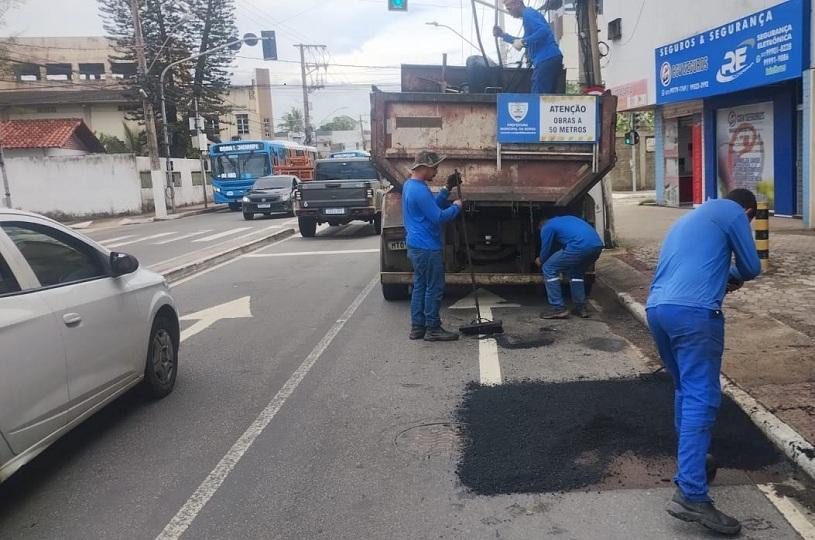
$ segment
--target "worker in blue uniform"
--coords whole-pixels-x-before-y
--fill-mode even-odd
[[[541,317],[545,319],[567,319],[571,315],[563,299],[560,281],[561,273],[570,277],[570,286],[575,314],[587,319],[585,283],[585,271],[600,257],[604,244],[595,230],[589,223],[575,216],[565,215],[542,220],[540,224],[540,235],[541,243],[540,254],[535,263],[542,268],[549,305],[549,310],[542,313]],[[555,250],[556,244],[561,249]]]
[[[402,205],[408,255],[413,267],[413,287],[411,299],[411,330],[409,336],[411,340],[423,339],[427,341],[453,341],[459,338],[458,333],[446,331],[441,325],[440,312],[445,283],[444,272],[442,226],[458,217],[462,207],[462,201],[456,200],[451,204],[448,199],[450,190],[461,180],[458,174],[449,175],[446,186],[434,197],[428,185],[437,176],[437,168],[444,158],[433,152],[423,151],[418,154],[411,169],[412,173],[402,187]]]
[[[524,31],[524,38],[519,38],[506,33],[500,26],[496,25],[493,30],[494,36],[501,39],[510,44],[517,50],[527,49],[528,58],[533,67],[531,92],[539,94],[549,94],[557,92],[557,86],[563,67],[563,56],[549,24],[541,13],[531,7],[525,6],[523,0],[504,0],[505,7],[513,17],[522,19]]]
[[[738,521],[715,508],[709,496],[705,465],[713,426],[721,400],[720,373],[724,342],[724,321],[722,303],[725,294],[759,275],[761,268],[750,226],[756,211],[756,197],[749,190],[735,189],[723,199],[710,200],[677,221],[669,231],[664,241],[646,306],[648,322],[664,366],[672,377],[675,389],[675,427],[678,437],[678,471],[674,479],[677,489],[666,509],[671,515],[685,521],[692,521],[723,534],[737,535],[741,527]]]

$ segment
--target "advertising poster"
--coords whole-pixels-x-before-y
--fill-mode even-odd
[[[737,188],[746,188],[754,192],[760,200],[767,200],[772,208],[774,200],[774,146],[773,105],[771,101],[755,104],[717,110],[717,166],[719,195],[724,196],[731,190]]]
[[[666,119],[664,123],[664,154],[665,162],[664,185],[664,201],[667,206],[675,207],[679,207],[680,202],[679,193],[679,177],[678,158],[679,152],[678,141],[679,137],[678,122],[676,118],[672,119]]]

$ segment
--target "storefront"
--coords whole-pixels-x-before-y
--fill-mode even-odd
[[[659,194],[662,203],[673,206],[699,204],[707,199],[721,196],[734,188],[748,188],[769,202],[777,215],[794,215],[800,212],[801,173],[800,138],[801,78],[810,54],[804,44],[809,42],[808,17],[804,17],[806,0],[788,0],[777,5],[656,49],[656,96],[661,136],[656,142],[663,160]]]

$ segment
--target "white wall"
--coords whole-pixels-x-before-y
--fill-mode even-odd
[[[17,157],[7,159],[7,168],[13,207],[41,213],[77,216],[141,212],[142,203],[135,157],[131,155],[117,155],[95,154],[75,157]]]
[[[779,4],[781,0],[688,0],[681,2],[670,0],[604,0],[604,16],[606,21],[622,18],[622,39],[609,41],[610,53],[605,60],[603,72],[607,87],[612,88],[646,79],[648,95],[647,105],[655,104],[655,76],[654,51],[657,47],[706,30],[774,5]]]
[[[203,193],[205,189],[200,185],[193,185],[192,173],[201,171],[200,161],[195,159],[176,159],[172,159],[173,167],[173,171],[181,173],[181,186],[174,187],[175,195],[175,201],[176,207],[203,203],[204,199]],[[151,187],[141,189],[141,197],[146,208],[152,204],[153,198],[153,192]],[[150,171],[150,159],[146,157],[136,157],[138,172],[146,172]],[[211,186],[207,185],[207,200],[212,201],[212,193]],[[166,170],[165,165],[166,160],[162,159],[161,162],[162,171]]]

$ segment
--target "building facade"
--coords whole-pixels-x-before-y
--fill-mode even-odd
[[[715,2],[695,0],[679,4],[665,0],[638,3],[621,0],[605,0],[605,19],[618,30],[609,42],[610,50],[604,74],[608,86],[619,98],[619,111],[650,111],[654,114],[656,186],[658,203],[671,206],[697,205],[737,187],[746,187],[768,202],[777,216],[803,216],[811,226],[809,197],[811,176],[806,157],[810,128],[805,106],[810,91],[806,75],[810,65],[811,0],[764,1],[760,0],[722,0]]]

